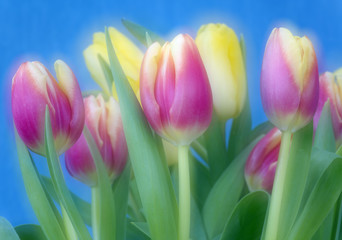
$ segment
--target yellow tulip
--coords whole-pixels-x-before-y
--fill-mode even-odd
[[[210,24],[201,26],[196,37],[196,42],[206,69],[212,89],[213,101],[214,108],[220,119],[225,120],[236,117],[239,115],[243,107],[246,96],[246,87],[247,89],[245,67],[243,57],[238,38],[232,29],[223,24]]]
[[[113,27],[109,27],[109,34],[113,45],[120,63],[127,78],[131,86],[138,98],[139,98],[139,82],[140,66],[143,58],[143,54],[137,46],[125,36]],[[83,53],[87,67],[90,72],[92,77],[100,86],[107,95],[111,95],[111,90],[113,95],[117,100],[117,95],[114,83],[111,89],[108,85],[103,71],[99,62],[98,55],[100,55],[109,66],[109,62],[106,45],[105,36],[103,32],[98,32],[93,35],[93,44],[88,47]]]

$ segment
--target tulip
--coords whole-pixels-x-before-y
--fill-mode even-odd
[[[245,101],[247,88],[246,81],[246,76],[243,56],[238,38],[232,29],[223,24],[210,24],[204,25],[199,29],[196,39],[196,43],[197,45],[208,75],[213,95],[213,101],[214,109],[220,119],[225,120],[236,117],[241,113]]]
[[[264,55],[261,73],[261,94],[262,102],[266,115],[274,125],[283,131],[289,131],[293,132],[303,127],[311,121],[315,112],[318,100],[319,91],[318,70],[315,52],[312,44],[309,39],[305,36],[301,38],[292,35],[290,31],[284,28],[275,28],[272,32],[268,40]]]
[[[280,147],[281,139],[281,132],[278,128],[274,128],[266,134],[256,145],[251,152],[247,160],[245,167],[245,177],[248,187],[250,191],[264,190],[270,193],[272,192],[272,190],[275,174]]]
[[[105,102],[101,94],[96,97],[92,96],[92,95],[84,99],[85,113],[85,123],[94,139],[103,159],[109,175],[110,179],[113,180],[122,172],[126,163],[128,153],[121,117],[119,105],[112,97],[106,102]],[[90,186],[95,186],[97,182],[96,168],[89,148],[83,133],[75,144],[66,152],[65,157],[66,166],[68,171],[73,177]]]
[[[136,47],[134,43],[130,41],[127,37],[114,28],[111,27],[108,29],[111,40],[120,63],[127,78],[132,88],[136,94],[139,99],[139,76],[140,68],[143,56],[143,53]],[[100,32],[94,34],[93,39],[93,44],[88,47],[83,53],[87,67],[92,77],[108,96],[112,95],[118,100],[115,85],[109,87],[102,69],[98,57],[100,56],[109,66],[109,61],[104,33]]]
[[[12,80],[12,110],[14,122],[19,135],[25,144],[33,151],[41,155],[45,155],[44,128],[46,105],[49,109],[52,129],[56,151],[61,154],[71,147],[78,139],[83,129],[84,123],[84,109],[81,92],[76,78],[69,67],[61,60],[55,61],[55,70],[59,84],[49,72],[40,62],[26,62],[21,65]]]
[[[212,98],[210,86],[204,66],[197,48],[194,41],[190,36],[180,34],[170,43],[165,43],[162,48],[158,42],[152,44],[148,49],[144,57],[141,69],[140,80],[140,90],[142,106],[147,119],[154,130],[163,137],[176,145],[188,145],[206,130],[211,120],[212,110]]]
[[[336,147],[339,147],[342,143],[342,68],[333,73],[329,72],[324,73],[320,76],[319,81],[320,85],[319,98],[317,109],[314,118],[314,126],[316,130],[316,128],[322,111],[326,101],[329,100],[330,104],[330,108],[334,133],[336,142]]]

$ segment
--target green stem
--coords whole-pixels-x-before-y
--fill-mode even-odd
[[[291,141],[291,137],[292,133],[288,131],[282,133],[281,145],[277,163],[277,166],[274,183],[272,191],[270,207],[268,216],[265,240],[273,240],[278,239],[278,232],[280,217],[281,219],[280,213],[282,208],[283,202],[282,200],[283,198],[284,187],[288,173],[288,162],[290,150]]]
[[[92,187],[91,191],[92,197],[91,207],[92,219],[92,226],[93,236],[94,240],[100,240],[99,225],[100,227],[100,212],[99,205],[100,199],[99,187],[97,186],[93,187]]]
[[[189,164],[189,160],[188,156],[189,152],[189,146],[178,146],[178,160],[179,182],[179,240],[189,240],[190,230],[190,183]]]
[[[65,209],[62,204],[60,204],[61,208],[62,215],[63,217],[63,222],[66,233],[67,239],[71,240],[75,240],[78,239],[77,235],[69,217]]]

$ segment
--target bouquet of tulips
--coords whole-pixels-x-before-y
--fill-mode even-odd
[[[55,63],[56,80],[40,62],[24,62],[14,75],[12,85],[12,108],[19,162],[27,194],[40,225],[29,224],[14,227],[4,218],[0,218],[0,239],[71,240],[122,240],[126,239],[181,240],[251,240],[255,239],[272,240],[341,239],[342,148],[338,148],[342,142],[342,70],[324,73],[319,77],[316,57],[313,45],[307,37],[296,37],[286,28],[275,28],[270,35],[265,50],[261,73],[261,98],[268,121],[252,129],[250,107],[247,91],[244,39],[237,37],[233,30],[223,24],[209,24],[201,27],[195,39],[186,34],[180,34],[170,42],[166,42],[154,32],[124,19],[124,26],[147,48],[145,53],[123,34],[111,27],[100,33],[95,33],[93,43],[84,52],[85,61],[92,77],[103,90],[81,92],[76,77],[66,63],[60,60]],[[64,157],[68,173],[91,188],[91,204],[69,190],[62,171],[60,157]],[[45,156],[50,175],[45,177],[36,169],[34,154]],[[226,131],[226,121],[232,119],[230,131]]]

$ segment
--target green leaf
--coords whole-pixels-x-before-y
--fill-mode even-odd
[[[202,210],[203,206],[208,195],[211,189],[212,185],[211,185],[209,169],[194,157],[189,157],[190,163],[190,173],[191,191],[192,195],[196,202],[199,209]]]
[[[43,232],[41,228],[41,226],[33,224],[26,224],[24,225],[20,225],[15,227],[15,230],[20,238],[20,240],[47,240],[47,239]]]
[[[315,133],[315,137],[314,146],[319,149],[325,150],[331,152],[335,152],[336,150],[336,146],[334,134],[331,117],[330,106],[329,99],[325,104],[321,113],[318,125]]]
[[[47,158],[48,165],[52,181],[59,200],[66,211],[68,215],[76,233],[81,240],[91,240],[91,237],[72,198],[68,188],[66,185],[65,181],[58,156],[55,149],[53,136],[50,119],[49,109],[46,106],[45,119],[45,142]]]
[[[127,239],[132,240],[150,240],[151,238],[149,237],[143,232],[134,225],[130,223],[127,227]]]
[[[286,179],[283,190],[282,205],[281,203],[280,208],[279,215],[282,217],[279,219],[277,235],[279,239],[283,239],[285,235],[289,232],[298,214],[305,187],[306,182],[309,170],[310,162],[310,158],[312,145],[313,131],[313,127],[312,122],[305,127],[299,130],[293,134],[289,156],[287,163],[287,174]]]
[[[204,135],[205,137],[208,156],[208,163],[209,167],[211,184],[214,184],[221,175],[224,170],[225,170],[229,163],[227,157],[227,153],[225,143],[225,123],[220,121],[217,115],[213,112],[212,116],[212,120],[207,130]]]
[[[117,90],[122,117],[124,130],[128,147],[129,153],[139,192],[151,234],[151,237],[156,240],[172,240],[177,239],[177,216],[178,210],[175,196],[166,162],[158,148],[158,143],[154,137],[133,91],[130,86],[117,58],[108,34],[108,30],[106,30],[106,40],[111,69]],[[145,40],[145,30],[143,35]]]
[[[239,202],[235,207],[232,214],[229,219],[221,236],[221,240],[258,240],[260,239],[267,210],[268,206],[269,198],[269,194],[263,191],[256,191],[249,194],[242,198]]]
[[[231,128],[229,139],[228,154],[228,165],[248,144],[248,142],[251,131],[252,124],[251,117],[250,107],[248,93],[246,93],[246,97],[245,102],[243,109],[241,113],[237,118],[233,119],[232,127]]]
[[[97,57],[100,64],[102,70],[104,74],[107,84],[107,88],[104,89],[104,92],[105,90],[107,96],[111,96],[112,87],[114,82],[110,69],[109,65],[107,63],[99,53],[97,56]]]
[[[207,236],[204,225],[202,217],[200,212],[197,206],[196,202],[192,196],[191,201],[191,218],[190,235],[190,239],[197,240],[205,240],[209,239]]]
[[[205,226],[210,239],[214,238],[222,232],[227,221],[240,197],[242,191],[245,183],[244,176],[244,170],[245,162],[250,152],[258,141],[261,139],[257,138],[250,144],[240,153],[223,173],[217,181],[210,192],[203,208],[202,214]]]
[[[121,19],[123,24],[132,35],[139,41],[147,47],[150,45],[147,42],[146,33],[148,34],[152,42],[159,42],[162,46],[165,42],[160,36],[146,28],[130,21],[125,19]]]
[[[342,190],[342,158],[336,155],[336,157],[331,163],[325,170],[317,182],[302,212],[296,221],[288,237],[284,238],[291,240],[303,240],[310,239],[314,234],[332,209],[338,198]]]
[[[151,238],[150,235],[150,233],[148,225],[146,222],[131,222],[132,225],[147,237],[150,238]]]
[[[13,227],[5,218],[1,217],[0,218],[0,239],[11,240],[20,240],[16,232]]]
[[[267,121],[265,122],[264,122],[255,127],[250,133],[249,137],[248,138],[248,143],[249,143],[261,135],[266,135],[270,130],[274,128],[274,125],[272,124],[268,121]]]
[[[70,191],[70,193],[75,204],[77,208],[80,213],[83,220],[88,226],[91,226],[91,207],[90,203],[84,200],[79,197],[74,193]],[[44,176],[41,175],[41,179],[44,186],[51,198],[55,200],[57,204],[59,204],[57,195],[54,188],[51,178]]]
[[[126,239],[126,228],[127,222],[126,218],[127,208],[128,198],[129,186],[131,171],[131,165],[129,161],[127,161],[126,167],[119,177],[114,183],[112,187],[114,198],[116,214],[116,239],[118,240],[122,240]]]
[[[106,167],[105,168],[104,162],[95,142],[87,126],[85,126],[83,132],[84,136],[86,140],[96,167],[97,183],[95,192],[98,202],[95,203],[95,207],[99,209],[99,219],[98,226],[99,239],[103,240],[107,240],[116,239],[116,225],[115,206],[111,184]],[[94,191],[94,189],[91,190]]]
[[[321,113],[320,119],[316,129],[315,135],[314,146],[312,149],[312,151],[310,163],[310,167],[302,203],[301,209],[303,208],[317,181],[324,171],[331,163],[336,157],[335,150],[335,140],[333,131],[332,126],[330,110],[329,102],[326,102],[323,109]]]
[[[26,191],[32,207],[38,220],[42,227],[43,231],[48,238],[52,240],[66,240],[63,230],[59,213],[58,212],[50,199],[41,183],[40,178],[34,163],[31,156],[26,147],[16,132],[15,131],[17,149],[18,153],[19,162],[25,186]]]

